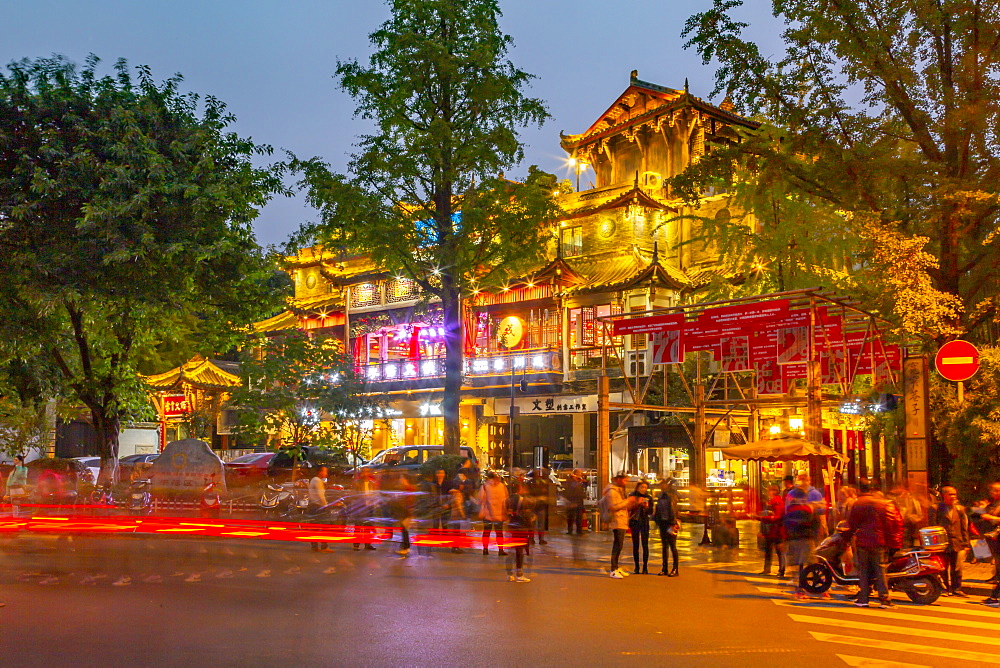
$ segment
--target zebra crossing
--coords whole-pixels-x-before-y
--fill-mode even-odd
[[[893,593],[893,600],[898,605],[895,609],[857,608],[849,601],[830,599],[799,601],[790,599],[788,586],[782,587],[776,579],[743,575],[743,579],[761,594],[770,598],[777,608],[793,622],[801,624],[810,637],[821,642],[844,647],[835,652],[848,666],[951,666],[954,661],[995,666],[1000,662],[1000,611],[985,607],[976,599],[941,598],[932,606],[922,606],[910,603],[903,594]],[[904,662],[909,657],[914,663]]]

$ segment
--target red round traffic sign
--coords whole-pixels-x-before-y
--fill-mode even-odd
[[[939,350],[935,358],[935,366],[939,374],[946,379],[952,381],[963,381],[972,377],[979,370],[979,352],[973,344],[962,340],[954,340],[943,345]]]

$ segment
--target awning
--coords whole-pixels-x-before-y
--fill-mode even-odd
[[[756,441],[749,444],[720,449],[724,456],[729,459],[778,462],[843,459],[841,455],[828,446],[795,437],[786,437]]]

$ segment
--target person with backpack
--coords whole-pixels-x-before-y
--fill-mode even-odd
[[[653,511],[653,518],[657,525],[660,537],[662,550],[662,567],[657,576],[678,577],[679,558],[676,543],[679,526],[676,510],[676,502],[670,480],[663,480],[660,485],[661,492]],[[673,556],[673,568],[668,570],[668,554]]]
[[[816,539],[820,526],[820,516],[825,506],[825,500],[821,492],[811,486],[811,480],[808,473],[800,473],[796,478],[796,486],[787,491],[785,498],[783,524],[787,538],[787,561],[792,574],[794,585],[793,596],[800,600],[808,598],[800,583],[799,578],[802,569],[811,562]]]
[[[619,569],[619,558],[623,547],[629,520],[629,508],[633,502],[626,496],[625,487],[628,475],[624,473],[619,473],[614,476],[611,483],[604,491],[600,504],[601,520],[609,524],[614,536],[614,540],[612,549],[610,577],[614,579],[623,579],[628,573]]]

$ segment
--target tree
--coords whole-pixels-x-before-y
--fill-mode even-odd
[[[296,241],[317,240],[326,245],[367,254],[379,268],[414,279],[428,296],[439,299],[443,311],[446,357],[442,411],[445,423],[445,452],[458,455],[460,442],[459,405],[463,371],[462,299],[475,290],[503,284],[542,256],[547,233],[545,223],[557,217],[552,198],[555,178],[532,168],[523,184],[506,180],[501,173],[520,162],[523,150],[516,131],[529,124],[540,124],[548,117],[542,102],[522,93],[532,77],[514,66],[505,56],[511,40],[497,28],[500,13],[496,0],[391,0],[392,17],[369,37],[376,50],[366,67],[354,61],[337,63],[339,85],[358,101],[357,115],[375,121],[376,133],[362,137],[349,167],[354,176],[333,175],[321,160],[295,161],[310,201],[320,212],[321,224],[305,228]]]
[[[229,348],[248,324],[267,315],[275,299],[265,285],[271,265],[254,240],[251,225],[259,207],[282,188],[276,170],[256,168],[251,161],[271,150],[226,130],[233,120],[219,100],[179,92],[179,75],[157,84],[147,67],[137,67],[134,76],[125,61],[117,61],[114,75],[98,76],[98,58],[91,56],[82,70],[61,57],[12,63],[0,78],[0,272],[5,277],[0,288],[0,350],[5,358],[57,368],[68,399],[86,405],[99,439],[103,479],[117,479],[118,438],[122,422],[149,411],[148,395],[137,374],[136,361],[184,329],[189,354]]]
[[[1000,257],[996,238],[1000,176],[997,129],[1000,125],[1000,6],[979,0],[839,0],[817,3],[806,0],[773,0],[773,14],[785,23],[783,55],[770,60],[741,35],[746,25],[731,17],[741,0],[715,0],[712,9],[690,17],[682,31],[706,62],[718,61],[715,95],[724,91],[740,111],[756,115],[763,127],[711,152],[672,184],[691,201],[709,184],[733,185],[732,200],[749,215],[728,221],[706,221],[705,235],[716,239],[734,273],[746,278],[746,289],[810,283],[847,288],[909,332],[940,340],[969,332],[997,319],[1000,290],[996,270]]]
[[[274,438],[281,446],[300,448],[307,445],[350,450],[357,454],[359,447],[357,433],[366,431],[363,423],[384,418],[384,410],[379,401],[366,392],[364,381],[356,372],[353,359],[343,353],[341,344],[334,340],[318,340],[299,330],[291,330],[279,338],[259,340],[240,366],[244,384],[233,392],[230,402],[239,412],[238,433],[260,440]]]

